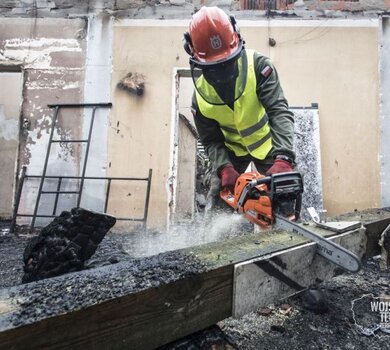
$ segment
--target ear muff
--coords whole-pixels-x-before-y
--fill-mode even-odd
[[[189,32],[184,32],[183,37],[183,45],[184,49],[190,56],[194,56],[192,42]]]
[[[237,22],[234,15],[229,15],[230,21],[234,30],[237,34],[240,40],[241,40],[240,30],[238,26]]]

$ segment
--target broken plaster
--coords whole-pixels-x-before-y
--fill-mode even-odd
[[[16,38],[5,40],[4,49],[0,58],[0,60],[14,60],[24,62],[25,68],[46,69],[51,68],[51,63],[52,59],[51,54],[57,52],[82,52],[79,42],[75,39],[59,39],[47,38],[31,39],[29,38],[25,39]]]
[[[0,138],[2,138],[6,140],[7,141],[12,141],[10,140],[18,141],[19,128],[18,127],[18,121],[14,119],[7,119],[5,115],[4,106],[5,105],[0,105]]]

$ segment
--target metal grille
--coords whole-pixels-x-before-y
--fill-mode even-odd
[[[269,9],[272,10],[276,10],[276,6],[277,0],[240,0],[240,9],[243,10],[265,10]]]
[[[116,218],[117,220],[138,221],[142,222],[144,227],[146,226],[151,185],[152,171],[150,168],[148,176],[143,178],[117,177],[107,177],[85,176],[90,148],[92,132],[97,108],[109,108],[113,105],[110,103],[99,103],[95,104],[65,104],[47,105],[51,108],[55,108],[50,134],[49,140],[43,168],[42,175],[27,175],[27,168],[23,167],[19,181],[12,221],[10,231],[14,232],[17,217],[32,217],[30,232],[34,229],[36,218],[55,218],[60,194],[72,194],[77,195],[77,207],[80,206],[85,180],[100,180],[107,181],[106,193],[104,205],[104,211],[106,214],[112,181],[147,181],[147,187],[146,191],[144,212],[142,218],[129,218],[131,217]],[[81,170],[81,176],[47,175],[47,170],[49,166],[49,158],[51,147],[53,143],[81,143],[86,144],[86,149],[84,159]],[[55,140],[53,137],[59,111],[62,108],[92,108],[92,114],[87,138],[79,140]],[[34,210],[32,214],[18,212],[20,200],[23,189],[24,181],[29,178],[36,178],[40,180],[37,198],[35,204]],[[38,210],[42,195],[48,195],[55,195],[53,209],[51,213],[42,214],[38,214]],[[79,186],[78,190],[72,191],[61,190],[62,180],[74,180],[79,181]],[[47,191],[43,189],[45,179],[57,180],[57,186],[56,190]]]

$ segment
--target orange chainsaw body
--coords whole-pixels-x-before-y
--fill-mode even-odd
[[[234,194],[232,194],[229,190],[225,189],[221,191],[220,196],[225,202],[239,213],[244,215],[249,221],[264,228],[271,226],[273,222],[272,202],[270,196],[268,195],[269,191],[267,184],[261,184],[253,187],[250,194],[241,207],[239,204],[239,200],[247,185],[254,180],[265,178],[265,176],[255,170],[251,172],[243,173],[238,178],[235,185]]]

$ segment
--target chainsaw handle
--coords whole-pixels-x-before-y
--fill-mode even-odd
[[[251,183],[251,187],[252,187],[262,184],[269,184],[271,182],[272,178],[271,176],[267,176],[260,179],[254,180]]]
[[[271,201],[275,201],[273,200],[280,195],[284,195],[285,191],[289,192],[293,192],[296,194],[295,203],[294,214],[295,220],[298,220],[300,217],[302,202],[302,194],[304,189],[303,185],[303,181],[301,173],[297,172],[288,172],[286,173],[279,173],[271,175],[272,179],[270,189],[270,195]]]
[[[285,172],[283,173],[278,173],[258,179],[251,181],[249,187],[252,188],[258,185],[264,184],[271,185],[269,189],[271,191],[271,195],[274,191],[278,184],[283,183],[291,184],[295,181],[297,181],[297,183],[302,190],[300,191],[303,192],[303,182],[301,174],[298,172]]]

